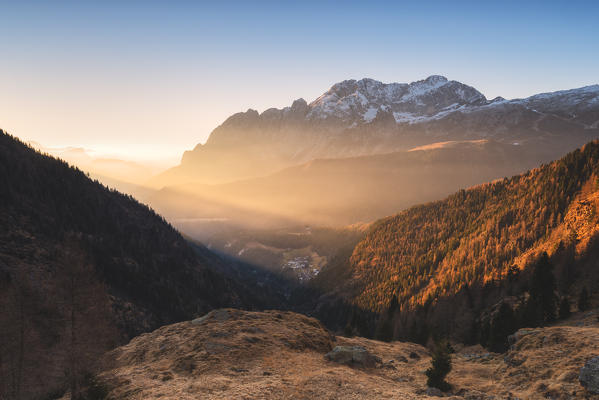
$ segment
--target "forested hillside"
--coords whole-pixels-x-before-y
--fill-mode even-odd
[[[584,285],[590,290],[597,290],[599,273],[595,261],[598,225],[597,209],[599,196],[599,142],[592,142],[559,160],[520,175],[460,191],[444,200],[413,207],[395,216],[378,221],[353,251],[345,267],[351,275],[343,288],[335,290],[343,293],[361,310],[392,315],[397,312],[393,322],[395,335],[423,339],[431,332],[458,332],[462,339],[480,338],[482,316],[503,299],[510,297],[514,310],[533,291],[534,279],[529,278],[544,251],[549,255],[548,265],[558,284],[548,291],[573,304]]]
[[[264,305],[265,294],[257,295],[246,287],[223,276],[220,271],[223,261],[202,246],[192,249],[182,236],[161,217],[132,198],[106,188],[64,162],[37,152],[0,130],[0,398],[32,398],[67,385],[78,385],[86,369],[97,354],[129,338],[162,325],[200,315],[215,307],[232,306],[246,308]]]

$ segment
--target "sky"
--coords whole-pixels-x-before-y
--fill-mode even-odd
[[[0,128],[27,141],[35,141],[49,147],[75,146],[128,159],[177,161],[183,152],[206,140],[212,130],[233,113],[253,108],[262,111],[271,107],[284,107],[301,97],[311,102],[338,81],[367,77],[387,82],[412,82],[436,73],[475,87],[490,99],[499,96],[511,98],[599,83],[599,2],[595,1],[403,1],[215,1],[51,1],[0,1]]]

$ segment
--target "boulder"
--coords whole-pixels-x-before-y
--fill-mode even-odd
[[[581,369],[579,377],[579,381],[584,388],[591,393],[595,394],[599,394],[599,355],[586,361],[585,365]]]
[[[190,322],[194,325],[199,325],[211,319],[219,322],[223,322],[228,320],[231,316],[229,310],[225,309],[218,309],[212,311],[201,317],[195,319]]]
[[[508,336],[508,342],[510,346],[514,345],[516,343],[521,339],[526,336],[531,335],[535,335],[539,333],[540,332],[539,330],[529,329],[521,329],[519,330],[513,334]]]
[[[333,350],[324,356],[327,360],[343,364],[364,367],[374,367],[376,364],[381,362],[380,358],[370,353],[363,346],[336,346]]]
[[[394,358],[398,361],[403,363],[407,363],[408,361],[408,360],[405,356],[401,355],[398,355]]]
[[[427,387],[425,394],[428,396],[433,397],[444,397],[444,393],[439,389],[434,387]]]

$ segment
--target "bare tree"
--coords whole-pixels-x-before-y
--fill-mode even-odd
[[[31,291],[27,281],[21,274],[17,273],[13,275],[7,274],[6,281],[0,284],[2,288],[0,298],[0,395],[10,399],[21,399],[25,361],[25,353],[29,322]]]
[[[80,397],[84,375],[92,371],[98,358],[115,343],[116,333],[110,311],[110,303],[105,286],[98,278],[94,268],[87,260],[85,254],[77,244],[70,243],[63,259],[57,270],[60,297],[62,301],[62,312],[65,324],[66,356],[66,377],[72,400]]]

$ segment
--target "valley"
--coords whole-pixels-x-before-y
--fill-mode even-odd
[[[187,235],[227,255],[293,278],[288,264],[299,245],[273,246],[260,239],[277,231],[292,233],[299,227],[338,230],[361,230],[378,219],[388,217],[417,204],[440,200],[458,190],[516,175],[558,158],[599,136],[593,121],[599,118],[599,87],[593,86],[541,94],[522,99],[506,100],[501,98],[488,100],[474,88],[441,76],[432,77],[408,84],[386,84],[370,79],[341,81],[310,104],[300,99],[285,109],[270,109],[260,114],[252,110],[233,115],[213,131],[207,142],[184,154],[181,164],[150,181],[155,191],[140,193],[140,197]],[[304,248],[302,257],[308,257],[308,269],[326,263],[341,247],[334,245],[325,252]],[[374,119],[364,117],[369,110],[376,110]],[[241,171],[228,171],[233,164]],[[306,265],[304,259],[297,259],[298,265]],[[393,114],[393,118],[384,118],[385,113]]]
[[[364,399],[543,400],[599,400],[599,41],[599,2],[387,1],[81,1],[3,1],[0,13],[2,66],[0,76],[0,400],[360,400]]]
[[[456,350],[448,395],[457,398],[565,398],[595,395],[581,387],[575,373],[594,350],[599,275],[597,271],[599,146],[594,119],[598,110],[599,91],[595,86],[534,96],[521,100],[487,100],[474,89],[439,76],[406,85],[363,80],[341,82],[313,103],[297,102],[289,109],[235,115],[216,130],[202,149],[184,155],[182,164],[147,183],[98,178],[131,194],[122,194],[63,161],[41,153],[4,132],[0,133],[0,216],[4,229],[0,234],[1,335],[1,394],[8,398],[35,398],[100,389],[106,398],[226,398],[312,398],[323,392],[327,398],[424,398],[444,394],[428,387],[424,373],[438,340],[449,340]],[[338,365],[324,357],[337,346],[361,346],[373,356],[367,367]],[[274,150],[273,129],[282,130],[295,147],[301,141],[304,153],[291,156],[284,146]],[[242,145],[238,130],[257,139],[252,145]],[[227,157],[238,157],[234,169],[226,170]],[[315,130],[300,138],[294,128],[307,132],[306,123]],[[562,357],[562,348],[576,354],[571,361]],[[337,142],[351,137],[357,134],[362,142]],[[394,120],[385,122],[381,112],[393,113]],[[279,160],[256,160],[264,153]]]

